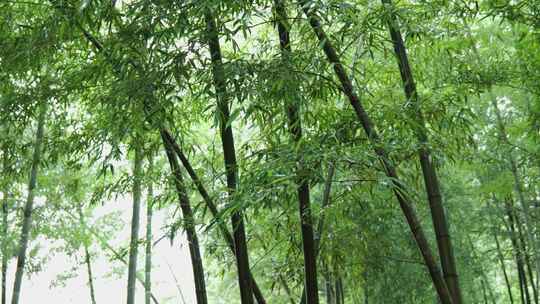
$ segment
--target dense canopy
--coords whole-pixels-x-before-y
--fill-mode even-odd
[[[73,266],[55,280],[67,285],[72,277],[83,277],[87,285],[77,303],[111,303],[96,283],[105,278],[93,268],[105,256],[111,272],[123,280],[122,300],[131,303],[302,303],[306,304],[399,303],[540,303],[540,2],[533,0],[418,1],[404,0],[6,0],[0,2],[0,87],[1,303],[30,303],[24,296],[33,292],[26,284],[62,252]],[[193,297],[168,297],[152,287],[164,278],[155,274],[152,257],[166,240],[185,243],[190,261],[186,268],[169,268],[173,276],[193,278]],[[118,203],[129,209],[129,223],[118,220]],[[115,240],[125,225],[130,234],[120,245]],[[156,211],[168,215],[153,222]]]

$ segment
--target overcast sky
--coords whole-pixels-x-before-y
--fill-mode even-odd
[[[87,283],[88,278],[84,264],[80,265],[75,278],[66,280],[65,287],[51,285],[60,275],[70,271],[77,262],[63,254],[54,254],[45,265],[41,265],[44,270],[30,277],[24,276],[20,304],[51,303],[59,304],[78,303],[91,303]],[[186,304],[194,303],[194,288],[188,249],[184,235],[178,235],[172,247],[168,239],[164,239],[154,247],[152,276],[153,290],[161,304],[168,303],[183,303],[178,286],[181,290]],[[97,303],[126,303],[127,270],[123,275],[111,275],[112,266],[120,267],[122,263],[109,261],[106,251],[96,255],[91,266],[93,266]],[[128,244],[131,214],[131,203],[130,198],[119,198],[118,202],[111,202],[97,208],[94,213],[95,217],[116,210],[121,211],[124,224],[113,244]],[[157,211],[154,217],[153,230],[155,237],[163,234],[162,228],[167,215],[165,211]],[[12,259],[8,271],[8,299],[10,299],[15,269],[16,260]],[[141,207],[141,229],[139,233],[140,238],[144,236],[146,223],[145,206]],[[144,288],[137,282],[137,303],[144,303]],[[144,245],[139,248],[139,258],[138,269],[142,270],[144,266]],[[40,251],[40,256],[48,254],[50,246],[45,240],[38,241],[43,247]],[[173,270],[178,282],[177,286],[168,265]],[[94,244],[93,251],[98,251],[98,247]]]

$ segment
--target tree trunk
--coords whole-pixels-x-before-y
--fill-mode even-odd
[[[229,107],[229,99],[226,84],[226,76],[223,67],[221,51],[216,23],[211,11],[207,10],[205,14],[205,18],[207,27],[207,38],[211,56],[213,80],[216,95],[220,132],[223,150],[229,199],[232,199],[237,189],[237,183],[238,171],[236,159],[234,139],[231,125]],[[237,265],[239,284],[242,304],[253,304],[253,295],[251,283],[249,260],[243,215],[242,210],[237,210],[232,213],[231,218],[235,247],[235,254]]]
[[[325,290],[326,298],[326,303],[329,304],[336,304],[336,293],[334,287],[332,283],[332,276],[328,268],[325,263],[323,263],[324,271]]]
[[[494,230],[493,234],[496,246],[497,254],[501,267],[504,277],[507,290],[509,296],[510,302],[512,304],[514,303],[511,287],[511,283],[508,276],[505,263],[504,258],[496,232]]]
[[[83,28],[80,24],[75,24],[82,32],[84,36],[95,48],[100,53],[104,55],[110,64],[114,66],[114,61],[107,52],[104,48],[102,44],[90,33]],[[198,298],[203,296],[206,300],[206,292],[204,284],[204,276],[199,277],[203,279],[198,281],[196,276],[196,293]],[[199,266],[193,264],[194,272],[202,272],[202,261],[200,264],[200,271],[194,269]],[[122,77],[121,72],[117,69],[113,69],[114,73],[119,77]],[[132,61],[128,61],[134,68],[139,69],[139,67]],[[163,135],[164,132],[169,132],[167,130],[160,126],[160,133]],[[145,286],[145,281],[137,277],[138,280]],[[154,303],[158,303],[155,297],[152,294],[152,299]],[[199,252],[198,241],[196,245],[197,249],[195,251]],[[167,143],[164,141],[165,148],[167,149]],[[192,264],[194,259],[194,254],[192,254]],[[145,118],[150,121],[150,116]],[[178,177],[176,177],[174,181],[178,181]],[[194,245],[190,241],[190,246]],[[205,301],[198,303],[207,303]],[[179,197],[183,195],[179,193]],[[191,247],[190,248],[190,253],[192,252]],[[187,198],[186,194],[183,196]],[[200,259],[200,252],[199,254],[199,261]],[[189,232],[188,235],[188,241],[189,239]],[[258,304],[265,303],[263,302]]]
[[[367,272],[364,272],[364,285],[365,285],[363,289],[364,293],[364,304],[369,304],[369,290],[368,279]]]
[[[217,218],[219,213],[216,207],[205,188],[202,182],[193,169],[187,158],[177,144],[169,131],[160,124],[158,123],[160,135],[165,136],[170,142],[171,145],[181,161],[211,212],[214,218]],[[114,60],[108,55],[107,51],[99,41],[90,33],[84,29],[81,25],[77,25],[78,29],[83,33],[83,35],[87,40],[97,51],[99,53],[103,55],[111,65],[114,65]],[[254,295],[257,300],[258,304],[266,304],[266,302],[259,287],[250,271],[248,275],[252,285]],[[226,227],[221,221],[218,225],[225,239],[233,253],[235,253],[234,241],[230,233]],[[113,69],[113,71],[118,78],[122,76],[117,69]],[[146,116],[145,119],[150,122],[152,122],[151,116]],[[155,304],[157,301],[153,295],[152,298]]]
[[[197,188],[197,189],[207,204],[214,217],[217,217],[218,213],[217,209],[210,198],[201,181],[197,176],[191,165],[174,140],[169,131],[158,124],[160,127],[159,131],[161,135],[169,138],[171,144],[181,161],[183,166],[185,167]],[[83,35],[94,48],[107,59],[110,64],[114,65],[114,60],[112,60],[103,46],[92,34],[87,31],[79,24],[77,24],[78,29],[82,31]],[[253,289],[253,293],[259,304],[266,304],[266,302],[259,287],[255,281],[252,273],[248,270],[248,278],[251,282]],[[234,240],[226,227],[220,223],[220,229],[231,250],[236,254],[235,240]],[[117,76],[121,76],[120,72],[116,69],[113,69]],[[157,303],[157,301],[152,294],[153,303]],[[147,116],[146,119],[151,122],[151,118]],[[246,248],[246,257],[247,255],[247,246],[243,246]],[[137,68],[131,61],[130,63],[136,68]],[[242,231],[237,231],[238,235]],[[245,235],[244,237],[244,244],[245,242]]]
[[[97,239],[101,245],[103,247],[109,251],[110,251],[114,258],[126,265],[128,265],[128,262],[123,255],[116,251],[116,249],[109,244],[107,243],[106,239],[93,229],[87,225],[85,223],[84,229],[85,229]],[[137,274],[136,278],[143,287],[145,282],[143,278]],[[159,303],[154,295],[152,294],[151,296],[154,304],[159,304]],[[68,213],[65,214],[70,217],[75,220],[77,220],[75,216],[68,212]]]
[[[182,302],[182,304],[187,304],[183,293],[181,287],[175,274],[171,266],[166,259],[166,263],[169,271],[174,280],[178,293]]]
[[[290,288],[285,277],[282,273],[278,272],[277,275],[278,275],[278,279],[284,290],[291,304],[295,304],[295,298],[292,293]],[[269,248],[266,245],[263,239],[262,238],[258,240],[261,242],[261,246],[264,252],[270,252]]]
[[[533,297],[535,304],[538,304],[538,293],[536,288],[534,275],[532,269],[529,256],[527,252],[525,252],[525,261],[527,272],[529,279],[532,291],[533,291]],[[524,243],[523,240],[522,243]]]
[[[183,225],[188,240],[193,273],[195,285],[197,304],[208,304],[205,280],[201,254],[192,211],[180,168],[179,164],[173,149],[166,139],[162,138],[165,149],[173,177],[181,208],[184,220]]]
[[[484,304],[488,304],[488,302],[486,290],[485,285],[483,280],[481,278],[480,282],[483,296],[484,302]]]
[[[305,175],[306,170],[303,157],[299,151],[296,156],[296,180],[299,209],[304,260],[304,280],[305,292],[308,304],[319,304],[317,280],[316,246],[314,241],[313,222],[311,208],[310,197],[309,176]],[[289,64],[289,56],[291,52],[290,39],[287,21],[287,16],[285,8],[281,0],[274,0],[278,24],[278,29],[282,59],[285,64]],[[302,132],[301,119],[299,113],[299,108],[296,101],[292,100],[287,100],[286,102],[289,130],[292,136],[295,147],[301,144]]]
[[[282,285],[287,296],[291,304],[295,304],[296,303],[288,284],[284,276],[280,273],[279,272],[278,277],[279,278],[281,285]]]
[[[323,196],[321,206],[322,211],[329,206],[331,202],[331,192],[332,184],[335,172],[335,165],[332,161],[328,166],[328,173],[324,183]],[[318,236],[315,240],[316,248],[316,255],[319,256],[321,249],[323,241],[322,234],[324,229],[325,221],[325,216],[324,211],[319,219],[317,227],[317,232]]]
[[[518,274],[519,275],[519,279],[521,296],[522,303],[530,304],[530,297],[528,293],[528,288],[524,272],[523,271]]]
[[[516,225],[515,216],[511,199],[505,199],[505,209],[507,214],[508,220],[508,225],[510,237],[515,256],[517,270],[518,272],[518,277],[520,284],[520,294],[522,303],[530,304],[530,300],[524,267],[524,261],[520,244],[519,240],[517,236],[515,225]]]
[[[201,180],[198,176],[188,160],[168,130],[162,128],[161,132],[162,136],[171,146],[181,161],[183,165],[209,209],[213,217],[217,219],[219,215],[219,212],[214,202],[208,193]],[[235,254],[234,240],[226,225],[221,221],[217,221],[217,224],[223,237],[232,253]],[[253,292],[258,304],[266,304],[266,302],[259,287],[250,270],[249,275],[252,284]]]
[[[91,302],[92,304],[96,304],[95,292],[93,278],[93,274],[91,264],[91,259],[88,247],[85,243],[84,247],[85,259],[85,263],[87,267],[87,272],[89,281],[88,282],[90,290],[90,294]]]
[[[528,247],[527,242],[523,234],[523,226],[519,217],[520,216],[515,216],[518,235],[521,247],[520,249],[522,253],[524,260],[525,271],[526,269],[525,276],[529,278],[531,288],[533,291],[533,301],[537,304],[537,292],[535,287],[534,278],[530,261],[530,259],[527,247]]]
[[[344,304],[344,295],[343,291],[342,280],[340,276],[338,275],[336,275],[335,282],[336,300],[336,304]]]
[[[506,268],[505,260],[504,255],[502,251],[498,237],[498,229],[495,227],[499,227],[498,223],[491,221],[491,232],[493,235],[496,246],[498,260],[499,260],[504,277],[507,290],[509,296],[510,302],[512,304],[514,303],[513,296],[511,288],[511,284]],[[495,207],[491,204],[489,198],[487,201],[489,209]],[[495,195],[492,195],[492,199],[494,203],[496,203],[496,199]],[[505,222],[502,223],[506,224]]]
[[[145,253],[145,304],[151,304],[151,279],[152,257],[152,228],[153,206],[154,197],[153,196],[153,184],[150,179],[148,186],[148,190],[146,204],[146,217],[147,221],[146,226]],[[153,159],[151,155],[149,158],[148,174],[151,174],[153,169]]]
[[[426,127],[418,97],[415,81],[410,65],[405,45],[393,10],[394,8],[390,0],[382,0],[383,5],[388,6],[389,13],[388,22],[388,26],[399,68],[407,101],[411,106],[410,116],[414,120],[413,127],[416,136],[419,142],[419,148],[418,153],[423,175],[434,228],[444,277],[448,289],[452,296],[454,304],[458,304],[462,303],[462,298],[450,234],[448,227],[447,218],[445,214],[442,199],[439,182],[436,169],[432,161],[427,132]]]
[[[540,277],[540,251],[535,234],[533,233],[534,227],[533,222],[529,213],[530,211],[530,207],[528,202],[525,198],[524,189],[517,165],[517,162],[512,149],[512,146],[508,137],[504,123],[499,109],[497,104],[497,100],[493,93],[491,86],[489,89],[489,95],[496,117],[496,121],[499,133],[500,141],[508,146],[508,151],[507,156],[510,166],[510,170],[513,176],[514,182],[514,189],[518,197],[518,200],[523,211],[525,222],[527,240],[533,250],[536,269],[536,278]],[[536,289],[533,282],[533,289],[535,292],[535,303],[538,303],[538,293],[535,291]]]
[[[85,240],[83,243],[84,255],[84,259],[87,270],[88,279],[88,283],[90,291],[90,296],[91,302],[92,304],[96,304],[95,293],[94,283],[93,278],[93,273],[91,263],[91,257],[90,255],[88,242]],[[82,227],[86,226],[84,215],[82,208],[82,204],[80,202],[76,202],[77,204],[77,209],[79,216],[79,222]]]
[[[27,250],[32,222],[32,216],[38,170],[39,164],[41,160],[41,150],[44,134],[45,114],[46,116],[47,106],[45,102],[39,106],[39,112],[38,123],[35,141],[28,188],[28,193],[25,205],[18,256],[12,297],[12,304],[18,304],[20,296],[22,281],[24,270]]]
[[[391,180],[394,187],[393,191],[406,218],[408,224],[429,271],[432,281],[440,299],[443,304],[451,304],[453,301],[430,247],[407,192],[403,183],[399,180],[396,169],[388,157],[388,154],[381,144],[379,136],[370,118],[366,112],[358,96],[354,91],[352,83],[339,58],[335,49],[321,26],[319,18],[314,9],[310,8],[309,1],[303,0],[299,3],[316,35],[341,84],[343,92],[349,100],[358,118],[380,161],[385,173]]]
[[[135,154],[133,174],[133,190],[132,188],[133,203],[131,227],[130,244],[129,250],[128,271],[127,294],[127,304],[134,304],[135,300],[137,264],[138,248],[138,237],[140,222],[140,212],[141,190],[141,186],[143,155],[140,140],[134,141],[135,150]]]
[[[331,162],[328,167],[328,174],[324,184],[323,196],[321,205],[321,209],[323,210],[330,205],[331,201],[331,191],[332,183],[335,171],[335,164]],[[315,240],[315,251],[316,257],[319,257],[322,246],[323,239],[322,237],[324,228],[325,220],[324,211],[319,219],[316,232],[318,236]],[[307,300],[306,299],[306,292],[305,285],[302,294],[300,304],[305,304]]]
[[[2,250],[1,273],[2,277],[1,304],[7,304],[6,289],[8,258],[7,242],[8,232],[8,214],[9,210],[8,206],[9,202],[9,183],[8,179],[10,170],[9,161],[9,152],[7,144],[4,148],[3,163],[4,186],[3,190],[2,211]]]
[[[482,284],[483,281],[483,287],[484,289],[484,286],[488,293],[487,294],[491,298],[492,302],[495,302],[495,297],[493,293],[493,290],[489,281],[488,276],[487,276],[482,263],[482,259],[478,256],[473,242],[470,236],[466,234],[466,238],[469,244],[470,248],[471,255],[473,259],[473,262],[475,262],[475,271],[479,276]]]

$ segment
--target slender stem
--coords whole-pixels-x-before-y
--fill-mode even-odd
[[[319,304],[319,299],[318,294],[316,252],[317,248],[314,238],[313,220],[311,209],[310,194],[309,177],[306,173],[306,168],[302,152],[298,152],[296,156],[296,180],[302,240],[304,259],[304,272],[305,294],[307,298],[307,303],[312,304]],[[278,32],[279,36],[281,53],[284,64],[288,65],[291,51],[289,27],[286,23],[287,17],[286,10],[281,0],[274,0],[275,8],[278,21]],[[289,128],[295,147],[302,144],[302,129],[299,106],[296,100],[287,100],[286,104]],[[294,91],[299,88],[292,88]]]
[[[516,217],[515,213],[513,209],[513,203],[511,199],[504,199],[505,206],[505,210],[508,218],[508,223],[506,224],[509,234],[515,257],[516,265],[518,273],[518,280],[519,280],[521,303],[530,303],[528,290],[525,272],[524,267],[524,261],[519,238],[518,238],[516,230]]]
[[[44,126],[47,109],[47,105],[44,101],[39,108],[38,126],[37,129],[29,181],[27,198],[24,210],[24,215],[19,246],[19,250],[17,258],[17,266],[15,275],[12,299],[12,304],[18,304],[19,302],[20,295],[25,264],[30,231],[32,223],[32,216],[35,193],[35,189],[37,184],[37,177],[39,164],[41,160],[41,150],[44,134]]]
[[[90,254],[88,242],[85,240],[83,243],[84,254],[84,258],[87,270],[88,279],[88,283],[90,291],[90,296],[91,302],[92,304],[96,304],[95,291],[93,278],[93,274],[91,262],[91,256]],[[79,217],[79,222],[83,228],[84,227],[86,226],[85,221],[84,212],[83,214],[82,204],[79,202],[77,202],[77,206]]]
[[[132,217],[131,226],[130,245],[129,250],[128,271],[127,294],[127,304],[134,304],[135,302],[136,277],[137,269],[138,245],[138,237],[140,222],[140,212],[141,190],[142,165],[143,159],[143,152],[140,141],[136,140],[134,144],[135,148],[135,154],[133,174],[133,188],[132,192],[133,200]]]
[[[210,51],[213,81],[215,89],[217,105],[217,112],[219,119],[220,132],[222,143],[229,199],[233,199],[235,193],[237,189],[238,168],[237,164],[234,139],[230,120],[229,97],[226,84],[226,77],[223,65],[217,25],[212,12],[208,9],[205,13],[205,19],[207,27],[207,38]],[[234,245],[237,264],[238,277],[242,304],[253,304],[253,293],[252,280],[250,277],[250,272],[249,259],[243,214],[243,210],[239,209],[233,212],[231,216],[231,221],[235,246]]]
[[[433,163],[429,146],[429,142],[426,125],[421,108],[414,78],[409,61],[406,48],[393,10],[393,6],[391,0],[382,0],[382,3],[389,9],[388,24],[389,31],[402,80],[405,96],[410,109],[410,117],[414,121],[413,128],[414,132],[419,142],[419,146],[418,153],[430,208],[431,216],[435,232],[444,278],[453,299],[454,304],[459,304],[463,302],[459,283],[457,270],[448,224],[447,217],[444,210],[442,196],[437,171]]]
[[[146,226],[145,253],[145,304],[151,304],[151,280],[152,258],[152,229],[153,207],[154,196],[153,193],[153,184],[151,179],[148,184],[148,190],[146,204],[146,217],[147,221]],[[153,166],[153,158],[151,155],[149,158],[148,174],[152,174]]]
[[[500,244],[498,236],[498,232],[494,223],[492,223],[492,227],[491,231],[496,245],[497,255],[504,277],[510,302],[512,304],[514,303],[511,285],[507,271],[504,257]],[[495,202],[495,197],[493,194],[492,198]],[[488,205],[490,201],[488,199]]]
[[[216,206],[216,204],[210,196],[204,185],[204,184],[191,165],[188,159],[178,144],[174,139],[168,130],[162,128],[161,132],[162,136],[167,140],[176,153],[197,189],[207,206],[214,219],[218,219],[217,224],[222,235],[233,254],[235,253],[234,241],[231,234],[223,221],[219,220],[219,212]],[[267,304],[258,285],[253,276],[252,272],[250,270],[249,275],[253,289],[253,292],[258,304]]]
[[[511,283],[509,280],[508,274],[506,268],[504,257],[501,250],[500,245],[500,243],[496,234],[494,234],[494,239],[496,244],[497,254],[503,273],[507,290],[509,296],[510,302],[512,304],[514,303],[512,292]]]
[[[187,158],[182,152],[172,136],[171,135],[170,131],[163,127],[161,123],[156,123],[159,127],[159,132],[166,135],[168,137],[183,165],[188,172],[192,180],[211,212],[214,218],[217,218],[219,213],[203,184],[194,171]],[[106,60],[112,67],[114,72],[117,77],[121,77],[122,75],[121,71],[117,68],[116,62],[100,42],[81,25],[75,21],[77,27],[83,34],[85,38]],[[258,304],[267,304],[260,288],[256,282],[252,273],[249,270],[248,276],[253,288],[253,292]],[[235,251],[234,241],[231,234],[221,221],[218,223],[223,236],[234,254]],[[135,69],[139,67],[131,60],[128,61]],[[151,115],[148,114],[145,118],[148,121],[152,123]],[[59,9],[64,16],[69,17],[63,10]],[[152,294],[152,296],[154,303],[158,302]]]
[[[316,256],[320,259],[320,253],[324,239],[323,236],[325,221],[325,216],[324,210],[330,205],[331,201],[331,190],[334,176],[335,172],[335,165],[332,161],[328,167],[328,174],[326,179],[324,183],[324,188],[322,201],[321,208],[323,210],[322,214],[319,219],[316,232],[318,236],[315,240]],[[305,304],[307,300],[306,295],[305,287],[303,288],[300,304]]]
[[[10,198],[9,190],[9,186],[8,179],[10,171],[9,164],[9,151],[7,145],[5,145],[3,153],[3,166],[4,184],[2,206],[2,250],[1,273],[2,277],[1,304],[7,304],[6,284],[7,278],[8,254],[7,242],[8,232],[8,228],[9,196]]]
[[[533,248],[533,252],[536,269],[536,274],[537,280],[540,276],[540,250],[536,236],[532,231],[534,231],[533,219],[531,219],[529,201],[525,198],[523,182],[519,172],[516,159],[512,149],[508,147],[507,152],[507,158],[509,162],[510,168],[514,181],[514,189],[523,212],[523,217],[525,221],[527,243]],[[500,139],[501,143],[510,146],[510,140],[506,131],[506,127],[503,121],[501,112],[498,107],[497,99],[493,92],[492,88],[490,87],[488,92],[491,100],[491,104],[494,110]],[[539,295],[534,283],[534,282],[531,270],[530,277],[534,295],[534,302],[538,304],[539,300]],[[529,259],[527,253],[524,251],[526,262]]]
[[[94,228],[89,226],[85,223],[83,227],[86,230],[96,238],[104,249],[110,251],[114,258],[119,261],[128,266],[128,261],[126,261],[125,257],[107,242],[106,238],[101,235]],[[143,287],[145,283],[144,278],[142,278],[137,272],[136,277],[137,280]],[[74,215],[69,212],[64,213],[69,217],[74,220],[78,220]],[[152,300],[154,304],[159,304],[156,297],[152,293]]]
[[[193,274],[195,282],[195,287],[197,304],[208,304],[206,289],[206,285],[203,266],[198,239],[196,231],[193,213],[184,183],[179,164],[173,149],[165,137],[162,136],[162,140],[165,147],[166,154],[168,159],[180,205],[184,219],[183,226],[187,236]]]
[[[175,282],[175,285],[180,296],[181,300],[183,304],[186,304],[186,301],[180,285],[178,280],[169,262],[167,261],[165,261],[167,265],[169,271]]]
[[[378,133],[371,119],[365,110],[358,95],[356,93],[352,83],[334,47],[322,27],[319,16],[316,11],[311,5],[309,1],[301,0],[299,3],[321,45],[324,52],[342,86],[342,90],[348,99],[356,115],[373,147],[374,151],[377,155],[384,171],[393,184],[393,192],[400,206],[430,274],[434,286],[440,299],[443,304],[452,304],[453,302],[451,295],[437,263],[433,255],[432,251],[414,208],[413,203],[404,185],[398,176],[397,171],[389,157],[387,152],[383,147]]]

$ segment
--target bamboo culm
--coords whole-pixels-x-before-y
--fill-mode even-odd
[[[11,304],[18,304],[20,296],[22,281],[26,258],[26,253],[28,245],[30,231],[32,223],[32,216],[35,193],[39,164],[41,160],[43,137],[44,139],[44,126],[47,109],[47,105],[44,101],[39,107],[39,112],[38,123],[35,141],[28,187],[28,193],[23,215],[24,215],[18,252],[17,259],[17,263]]]
[[[7,288],[6,284],[7,278],[8,254],[7,242],[8,230],[8,223],[9,201],[10,194],[9,193],[9,184],[7,181],[9,174],[10,169],[9,166],[9,151],[7,145],[5,145],[3,153],[3,175],[6,180],[4,184],[3,192],[2,207],[2,249],[1,274],[2,278],[1,285],[2,290],[1,301],[2,304],[7,304]]]
[[[178,146],[175,141],[170,132],[160,124],[158,124],[160,134],[166,134],[171,139],[171,143],[176,145],[175,148],[179,157],[190,176],[207,205],[212,212],[212,213],[215,218],[218,214],[217,208],[209,196],[202,183],[195,173],[187,158],[178,148]],[[101,54],[102,54],[112,67],[117,77],[121,77],[121,71],[114,67],[116,66],[114,61],[110,54],[96,38],[79,24],[76,24],[77,28],[81,31],[83,35],[94,48]],[[248,272],[248,278],[251,282],[253,292],[258,304],[266,304],[266,301],[263,295],[250,270]],[[233,238],[224,225],[220,222],[219,226],[223,236],[234,254],[236,251]],[[153,122],[149,114],[144,118],[151,123]],[[158,303],[155,298],[152,294],[152,299],[154,303]],[[133,61],[128,62],[137,68]]]
[[[306,172],[304,160],[301,154],[303,152],[298,152],[296,158],[296,180],[299,210],[304,261],[304,282],[306,299],[308,304],[319,304],[317,277],[317,273],[316,248],[314,238],[313,222],[311,209],[310,194],[309,177],[302,172]],[[281,0],[274,0],[278,23],[278,30],[282,59],[284,64],[288,64],[291,51],[289,27],[286,23],[287,17],[286,10]],[[289,129],[294,142],[294,146],[301,144],[302,134],[302,130],[300,114],[300,110],[297,102],[293,100],[287,100],[286,105]]]
[[[179,158],[182,164],[188,173],[190,177],[214,218],[218,218],[219,214],[216,204],[210,196],[202,181],[193,168],[190,162],[168,130],[162,128],[161,134],[170,144]],[[218,226],[222,235],[233,254],[235,253],[234,243],[234,239],[223,221],[218,221]],[[252,284],[253,292],[258,304],[266,304],[266,301],[250,270],[249,275]]]
[[[338,54],[327,36],[320,23],[320,19],[315,11],[306,0],[302,0],[299,4],[317,37],[328,60],[332,65],[341,85],[341,89],[348,99],[369,140],[375,152],[378,157],[384,171],[391,180],[393,184],[393,191],[421,253],[432,280],[434,286],[440,299],[443,304],[451,304],[453,301],[440,269],[434,257],[431,249],[419,220],[413,207],[412,202],[404,186],[398,176],[397,171],[389,158],[386,150],[382,147],[380,138],[371,119],[365,110],[358,96],[354,91],[353,85],[339,58]]]
[[[133,201],[131,226],[130,243],[129,251],[128,268],[127,297],[127,304],[134,304],[135,302],[136,277],[137,269],[138,245],[138,238],[140,222],[141,183],[142,171],[143,153],[139,139],[134,141],[135,150],[135,154],[133,172],[133,182],[132,197]]]
[[[88,282],[90,294],[90,299],[92,304],[96,304],[95,287],[94,289],[93,273],[92,268],[90,251],[88,242],[85,240],[83,243],[84,257],[84,261],[86,265],[88,278]],[[79,217],[79,222],[82,227],[86,227],[82,203],[77,202],[77,206]]]
[[[153,207],[153,182],[149,180],[147,197],[146,204],[146,221],[145,250],[145,304],[151,304],[151,280],[152,258],[152,229]],[[153,158],[152,156],[149,157],[148,174],[152,174],[153,166]]]
[[[222,58],[217,26],[212,11],[208,10],[205,13],[205,18],[207,29],[207,39],[210,52],[213,81],[215,90],[217,103],[217,114],[219,118],[220,134],[222,143],[229,199],[232,199],[237,189],[238,168],[237,168],[235,147],[230,118],[229,101]],[[233,231],[234,245],[241,299],[241,304],[253,304],[253,294],[250,273],[249,259],[243,214],[242,210],[235,210],[231,216],[231,222]]]
[[[437,171],[433,163],[429,146],[429,141],[423,114],[419,102],[419,98],[414,77],[410,65],[405,44],[398,26],[397,19],[393,11],[393,6],[391,0],[382,0],[383,5],[387,7],[389,14],[387,23],[394,48],[394,52],[397,60],[406,99],[411,108],[410,115],[415,122],[413,126],[419,145],[418,153],[431,213],[432,222],[434,227],[442,269],[445,281],[452,296],[454,304],[458,304],[462,303],[461,289],[460,289],[456,264],[449,230],[447,217],[444,210],[443,203]]]
[[[194,218],[189,199],[187,194],[179,164],[173,149],[168,141],[162,137],[163,143],[172,174],[173,180],[179,200],[180,207],[183,215],[183,226],[187,236],[190,255],[195,283],[195,289],[197,304],[208,304],[204,271],[197,234],[196,232]]]

